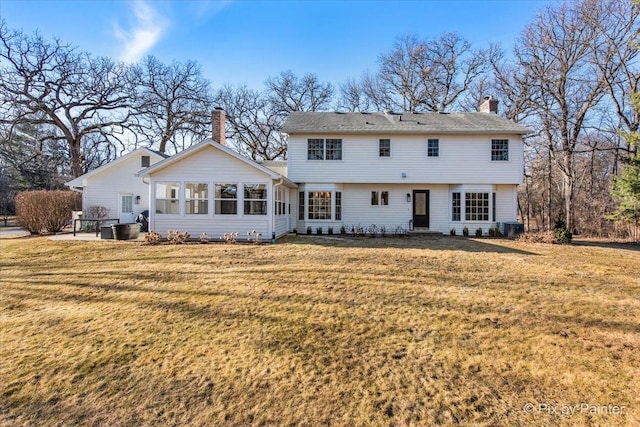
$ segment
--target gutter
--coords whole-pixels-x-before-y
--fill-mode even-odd
[[[276,199],[276,189],[282,185],[285,179],[281,176],[278,183],[273,184],[272,196],[273,200],[274,203],[271,204],[273,212],[272,213],[272,244],[276,244],[276,231],[275,233],[276,211],[275,205]]]

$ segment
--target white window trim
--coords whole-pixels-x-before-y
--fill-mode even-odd
[[[182,205],[184,198],[184,185],[182,181],[174,180],[160,180],[158,181],[154,181],[153,196],[153,208],[154,214],[163,218],[178,218],[184,215],[184,209]],[[158,184],[166,184],[169,183],[174,183],[178,185],[177,198],[157,198],[157,188]],[[178,213],[157,213],[157,200],[178,200]]]
[[[389,159],[393,158],[393,146],[392,139],[390,138],[378,138],[377,141],[377,150],[378,156],[376,156],[380,159]],[[389,142],[389,156],[380,156],[380,141],[382,140],[388,140]]]
[[[440,158],[442,154],[442,146],[440,138],[436,138],[430,137],[425,139],[425,155],[427,159],[440,159]],[[429,140],[437,140],[438,142],[438,155],[436,156],[429,156]]]
[[[183,206],[182,209],[184,209],[184,216],[190,218],[190,217],[201,218],[211,217],[211,210],[212,206],[210,202],[211,202],[211,182],[207,181],[186,181],[181,185],[184,189],[180,191],[184,194],[184,199],[180,202]],[[186,204],[188,200],[202,200],[192,198],[187,200],[186,193],[186,188],[188,184],[207,184],[207,208],[208,212],[206,214],[192,213],[187,213]]]
[[[269,188],[269,184],[264,182],[241,182],[242,194],[241,195],[242,199],[240,202],[240,198],[238,195],[238,202],[242,208],[242,212],[241,216],[249,218],[264,218],[269,216],[270,205]],[[266,192],[266,199],[245,199],[244,194],[245,185],[264,185]],[[245,200],[248,201],[266,201],[266,212],[263,214],[245,214],[244,204]],[[229,214],[224,216],[230,216]],[[275,215],[275,212],[272,213]]]
[[[213,207],[212,211],[213,217],[226,218],[237,218],[241,216],[240,211],[240,207],[244,208],[243,207],[243,193],[239,194],[240,191],[244,189],[241,182],[230,182],[230,180],[223,181],[213,181],[212,189],[213,193]],[[223,184],[232,185],[236,185],[236,198],[232,199],[216,198],[216,185],[225,185]],[[216,201],[219,200],[223,201],[236,200],[236,214],[230,214],[216,213]]]

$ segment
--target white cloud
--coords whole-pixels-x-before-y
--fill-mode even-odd
[[[123,45],[122,51],[120,55],[120,59],[128,62],[136,62],[152,49],[158,42],[165,33],[169,25],[169,21],[163,17],[147,2],[143,0],[136,0],[133,4],[133,10],[132,23],[128,29],[124,29],[117,23],[114,24],[114,35]]]

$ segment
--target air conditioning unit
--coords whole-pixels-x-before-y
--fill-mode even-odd
[[[502,222],[498,223],[498,227],[503,236],[509,238],[514,238],[524,233],[524,224],[516,222]]]

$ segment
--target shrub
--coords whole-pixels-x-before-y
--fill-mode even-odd
[[[180,232],[177,230],[169,230],[167,234],[167,239],[170,243],[175,244],[181,244],[185,242],[190,236],[191,235],[187,232]]]
[[[378,228],[375,224],[371,224],[368,228],[368,230],[367,231],[370,236],[370,237],[375,238],[378,232]]]
[[[553,232],[557,243],[571,243],[572,239],[572,233],[568,230],[564,220],[561,216],[556,219]]]
[[[310,226],[308,226],[306,230],[306,234],[309,235],[313,234],[312,233],[312,227]]]
[[[155,245],[160,243],[161,238],[160,234],[153,231],[149,232],[144,235],[145,242],[151,245]]]
[[[18,225],[28,230],[33,234],[40,233],[44,231],[54,233],[62,230],[71,218],[72,210],[81,205],[81,194],[73,191],[52,190],[22,191],[16,197],[16,207],[17,221]]]
[[[347,231],[346,232],[346,228],[343,224],[340,228],[340,235],[346,235]]]
[[[468,227],[465,226],[463,229],[463,236],[468,237],[469,235],[469,231]]]
[[[199,237],[199,239],[200,243],[204,244],[209,243],[210,239],[210,238],[205,231]]]
[[[452,236],[456,236],[456,229],[454,228],[453,227],[450,231],[450,235]]]
[[[328,235],[333,235],[333,227],[329,226],[327,232]]]
[[[388,236],[387,235],[387,231],[385,226],[383,225],[379,227],[379,231],[381,236],[384,237]]]
[[[239,234],[238,232],[233,232],[229,233],[225,232],[220,238],[222,240],[227,244],[234,244],[237,242],[237,238]]]
[[[323,230],[322,227],[317,227],[316,232],[317,235],[321,235],[323,234]]]
[[[555,238],[553,232],[527,232],[520,235],[516,240],[518,241],[530,243],[545,243],[550,244],[555,242]]]
[[[94,219],[102,218],[106,218],[110,210],[103,206],[90,206],[87,210],[87,218],[96,218]]]
[[[476,230],[475,235],[477,237],[481,237],[483,233],[482,227],[481,229],[480,227]]]
[[[261,243],[262,239],[262,233],[255,230],[251,230],[253,231],[247,232],[247,239],[250,243],[252,240],[255,245],[259,245]]]

